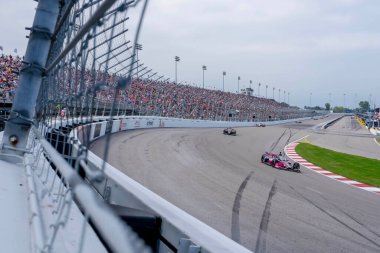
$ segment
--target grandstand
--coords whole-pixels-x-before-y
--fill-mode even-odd
[[[6,55],[2,54],[0,58],[0,115],[4,120],[9,115],[9,111],[11,107],[18,81],[19,71],[21,67],[22,62],[19,56]],[[0,130],[4,129],[4,122],[0,120]]]
[[[279,103],[274,100],[255,96],[251,93],[243,94],[238,94],[216,90],[211,90],[188,85],[177,84],[167,81],[165,82],[139,78],[133,80],[130,87],[124,90],[115,88],[117,84],[117,80],[122,77],[114,74],[106,74],[106,85],[102,90],[97,92],[96,99],[103,107],[109,107],[111,101],[115,96],[119,109],[124,108],[126,113],[136,115],[151,115],[189,119],[193,119],[227,121],[231,120],[238,121],[257,121],[278,120],[303,117],[312,116],[312,112],[300,110],[283,103]],[[15,90],[18,84],[18,77],[22,62],[19,56],[14,57],[11,55],[2,55],[0,64],[1,86],[1,95],[3,103],[10,104],[13,100]],[[82,72],[71,69],[64,69],[64,75],[58,85],[65,91],[64,97],[70,94],[70,87],[69,83],[62,83],[66,79],[76,79]],[[101,81],[104,75],[100,71],[94,81],[92,77],[91,71],[87,69],[84,73],[84,85],[86,90],[91,88],[92,83]],[[64,107],[67,108],[68,115],[73,114],[73,106],[62,100],[57,103],[55,115]]]
[[[22,64],[21,59],[19,56],[6,55],[1,55],[0,60],[0,99],[4,101],[5,102],[11,102],[13,99],[14,93],[17,86],[19,73]]]

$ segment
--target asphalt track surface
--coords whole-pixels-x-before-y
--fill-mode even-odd
[[[256,252],[380,252],[380,197],[375,194],[355,188],[320,175],[301,167],[302,174],[274,169],[260,162],[261,154],[265,151],[280,151],[289,141],[297,139],[313,132],[313,126],[329,119],[305,121],[301,124],[291,124],[261,128],[237,128],[238,136],[224,136],[221,129],[161,129],[137,130],[113,134],[112,145],[109,151],[109,163],[137,181],[177,206],[248,248]],[[103,154],[104,138],[92,144],[92,150],[99,155]]]
[[[374,136],[370,134],[368,130],[360,125],[354,117],[348,116],[343,118],[330,127],[323,131],[317,131],[312,133],[308,139],[311,143],[320,146],[341,152],[356,155],[362,156],[375,159],[380,159],[380,149],[379,145],[374,142]]]

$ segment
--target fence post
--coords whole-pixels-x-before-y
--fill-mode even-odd
[[[30,37],[20,73],[19,83],[9,117],[5,125],[5,129],[1,148],[3,153],[23,154],[26,146],[31,125],[35,116],[36,107],[36,103],[40,88],[44,71],[50,48],[52,37],[59,13],[59,0],[39,0],[32,28],[30,28]]]

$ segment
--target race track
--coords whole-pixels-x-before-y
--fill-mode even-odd
[[[301,124],[292,124],[261,128],[238,128],[236,137],[222,135],[222,129],[164,129],[136,130],[114,134],[111,141],[112,145],[109,151],[109,163],[153,191],[177,206],[248,248],[257,252],[380,252],[380,196],[335,181],[303,168],[301,174],[277,170],[261,163],[260,158],[263,151],[280,151],[288,141],[297,139],[311,133],[313,126],[329,119],[305,121]],[[99,155],[103,155],[104,138],[92,144],[92,151]]]
[[[374,141],[374,136],[370,134],[368,130],[361,126],[354,117],[347,116],[343,118],[336,123],[330,127],[323,131],[317,131],[312,133],[308,139],[312,143],[319,146],[345,153],[362,156],[375,159],[380,159],[380,147]]]

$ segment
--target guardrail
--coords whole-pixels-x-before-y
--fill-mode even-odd
[[[338,118],[331,121],[327,123],[322,126],[323,129],[326,129],[334,124],[341,119],[347,115],[341,115],[343,116],[339,117]]]

